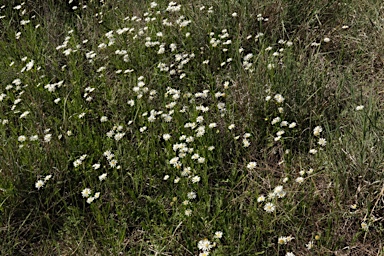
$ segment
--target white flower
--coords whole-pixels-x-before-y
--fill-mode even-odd
[[[196,118],[196,122],[199,123],[203,122],[204,118],[203,116],[199,116]]]
[[[187,195],[188,199],[195,199],[196,197],[196,193],[193,191],[189,192]]]
[[[217,127],[217,124],[215,123],[210,123],[209,126],[209,128],[213,128]]]
[[[77,167],[82,164],[82,161],[79,159],[75,160],[73,163],[74,167]]]
[[[236,125],[232,124],[228,126],[228,129],[231,130],[235,128],[235,126]]]
[[[206,252],[210,251],[210,250],[213,246],[209,240],[205,238],[205,239],[199,241],[198,244],[198,249],[203,251]]]
[[[330,38],[327,37],[322,40],[326,43],[330,42]]]
[[[287,252],[285,256],[295,256],[295,254],[291,252]]]
[[[134,106],[135,103],[134,100],[130,100],[126,103],[129,104],[127,105]]]
[[[175,166],[179,164],[179,157],[175,157],[173,158],[168,162],[172,165]]]
[[[187,216],[191,216],[192,212],[192,210],[191,209],[187,209],[186,211],[185,209],[185,215]]]
[[[356,111],[359,111],[364,109],[364,107],[365,106],[361,105],[356,107]]]
[[[303,183],[304,179],[303,177],[298,177],[298,179],[297,177],[295,181],[300,184]]]
[[[275,211],[275,206],[274,204],[269,202],[270,203],[266,203],[264,207],[264,210],[269,213],[271,213]]]
[[[242,142],[243,143],[243,147],[247,148],[248,147],[250,146],[250,142],[246,139],[244,138]]]
[[[104,173],[98,177],[100,181],[102,181],[106,179],[107,175],[107,173]]]
[[[249,133],[245,133],[243,136],[243,138],[247,138],[251,137],[251,134]]]
[[[281,121],[281,118],[279,117],[277,117],[275,118],[271,121],[272,126],[273,125]]]
[[[319,138],[318,145],[319,143],[319,145],[324,147],[326,144],[327,143],[325,139],[323,138]]]
[[[166,141],[170,139],[171,137],[171,135],[169,134],[163,134],[163,139]]]
[[[249,164],[248,162],[247,168],[250,170],[252,170],[256,168],[257,163],[255,162],[250,162]]]
[[[26,136],[22,135],[18,137],[18,141],[20,142],[24,142],[26,140]]]
[[[52,175],[47,175],[44,179],[45,182],[51,179]]]
[[[266,198],[265,197],[264,195],[260,195],[257,199],[257,202],[261,203],[259,202],[264,202]]]
[[[191,159],[195,160],[199,158],[200,157],[199,154],[196,153],[192,155],[191,158]]]
[[[170,176],[169,175],[165,175],[163,179],[164,181],[168,180]]]
[[[87,188],[86,188],[81,192],[82,196],[83,197],[87,197],[88,198],[89,197],[91,193],[91,189]]]
[[[50,142],[50,141],[52,137],[52,135],[50,134],[46,134],[44,137],[44,141],[46,142]]]
[[[308,250],[312,249],[314,245],[314,243],[315,242],[311,241],[309,243],[305,245]]]
[[[186,142],[189,143],[190,143],[194,141],[194,137],[192,136],[190,136],[186,138]]]
[[[193,183],[198,183],[199,182],[201,178],[198,176],[194,176],[194,178],[193,176],[191,180],[192,182]]]
[[[366,222],[362,222],[361,224],[361,228],[365,231],[368,231],[369,229],[369,227],[367,223]]]
[[[116,133],[114,137],[115,141],[119,141],[120,140],[124,137],[125,133],[117,133],[117,135]]]
[[[39,180],[35,183],[35,187],[38,189],[39,189],[45,185],[43,184],[45,184],[43,180]]]
[[[25,111],[25,112],[21,114],[19,118],[22,119],[20,118],[25,118],[30,112],[29,111]]]
[[[104,122],[108,121],[108,117],[104,116],[103,116],[100,118],[100,122]]]
[[[316,47],[320,45],[320,43],[314,42],[313,43],[312,41],[311,46]]]
[[[277,103],[281,103],[285,101],[283,100],[285,100],[281,94],[276,94],[274,97],[274,98]]]
[[[223,232],[221,231],[216,231],[214,237],[214,238],[219,239],[221,239],[223,235]]]
[[[115,134],[113,130],[110,131],[106,133],[107,137],[111,138],[114,134]]]
[[[313,131],[314,136],[319,136],[320,134],[323,130],[321,126],[316,126]]]
[[[157,7],[158,4],[155,2],[151,2],[150,5],[151,8],[153,8]]]
[[[315,149],[310,149],[309,152],[311,154],[316,154],[318,151]]]
[[[284,245],[282,244],[287,244],[287,238],[283,236],[281,236],[279,237],[277,242],[279,243],[277,244]]]
[[[277,197],[282,198],[286,195],[286,192],[284,191],[283,186],[280,185],[280,186],[275,187],[273,192]]]
[[[90,204],[94,201],[95,198],[94,197],[90,197],[87,199],[87,203]]]
[[[116,166],[118,162],[116,159],[113,159],[109,161],[110,168],[111,166],[112,168],[116,167]]]
[[[296,127],[297,124],[294,122],[292,122],[289,126],[289,128],[293,128]]]

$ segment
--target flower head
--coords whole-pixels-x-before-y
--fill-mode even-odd
[[[327,143],[325,139],[323,138],[319,138],[318,145],[319,143],[319,145],[324,147],[326,144]]]
[[[314,245],[314,242],[313,241],[309,241],[308,244],[305,245],[308,250],[312,249]]]
[[[98,177],[100,181],[102,181],[106,179],[107,175],[107,173],[104,173]]]
[[[48,175],[44,178],[44,182],[45,182],[51,179],[52,177],[52,175]]]
[[[315,149],[310,149],[309,152],[311,154],[316,154],[318,151]]]
[[[87,202],[89,204],[90,204],[96,199],[93,197],[88,197]]]
[[[264,207],[264,210],[269,213],[271,213],[275,211],[275,206],[274,204],[269,202],[270,203],[266,203]]]
[[[260,195],[257,199],[257,202],[261,203],[259,202],[264,202],[266,198],[265,197],[264,195]]]
[[[82,196],[83,197],[89,198],[87,197],[89,197],[91,193],[91,189],[87,188],[86,188],[81,192]]]
[[[213,246],[209,240],[205,238],[205,239],[199,241],[198,244],[198,248],[203,251],[206,252],[210,251],[210,250]]]
[[[319,136],[320,134],[323,130],[321,126],[316,126],[313,131],[313,133],[315,136]]]
[[[195,199],[196,197],[196,193],[193,191],[189,192],[187,195],[188,199]]]
[[[250,170],[252,170],[256,168],[257,163],[255,162],[250,162],[247,164],[247,168]]]
[[[221,239],[223,235],[223,232],[221,231],[216,231],[214,237],[214,238]]]
[[[368,231],[369,229],[369,227],[367,223],[366,222],[362,222],[361,224],[361,228],[365,231]]]
[[[276,94],[274,97],[274,98],[277,103],[281,103],[285,101],[283,100],[285,100],[281,94]]]
[[[39,180],[35,183],[35,187],[38,189],[39,189],[45,185],[43,184],[45,184],[43,180]]]

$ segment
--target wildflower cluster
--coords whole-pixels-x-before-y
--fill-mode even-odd
[[[381,233],[380,214],[383,192],[371,192],[380,182],[367,181],[375,174],[367,173],[377,162],[372,155],[381,155],[380,139],[374,140],[369,125],[380,127],[380,117],[372,115],[373,103],[366,105],[342,103],[342,117],[353,114],[360,129],[364,130],[364,138],[354,147],[362,151],[358,154],[342,143],[349,125],[339,131],[329,129],[337,121],[327,120],[329,102],[323,100],[322,109],[293,111],[320,100],[323,90],[338,97],[327,85],[302,90],[305,66],[328,61],[328,54],[318,55],[323,47],[336,48],[337,38],[327,34],[309,42],[284,32],[284,39],[275,38],[273,24],[278,18],[264,2],[252,7],[248,2],[184,4],[175,1],[151,2],[146,5],[117,1],[67,1],[57,5],[69,7],[64,26],[53,26],[47,21],[41,26],[43,8],[35,8],[27,1],[10,7],[7,3],[0,6],[0,22],[6,25],[0,36],[7,51],[3,51],[0,93],[0,140],[3,146],[0,176],[6,180],[0,189],[0,201],[8,205],[9,192],[27,185],[39,196],[25,199],[23,193],[12,193],[21,209],[35,207],[26,220],[16,216],[3,218],[27,225],[31,221],[51,220],[38,215],[53,216],[64,214],[61,235],[72,238],[81,226],[98,241],[100,234],[116,243],[119,250],[126,239],[133,248],[124,248],[128,254],[177,254],[220,255],[232,249],[235,240],[242,244],[236,252],[247,247],[245,254],[275,254],[291,256],[302,252],[290,252],[291,248],[316,251],[334,242],[311,235],[318,234],[328,227],[331,206],[315,209],[329,199],[339,209],[345,201],[347,213],[331,223],[339,224],[343,221],[358,231],[356,238],[361,234],[371,235],[370,229]],[[324,150],[336,144],[327,138],[338,136],[342,150]],[[358,188],[352,200],[343,191],[354,185]],[[41,178],[38,170],[53,170],[61,170]],[[348,31],[349,26],[341,25],[331,31]],[[339,165],[333,156],[338,154],[346,161]],[[225,225],[225,242],[222,233],[213,229]],[[308,45],[299,56],[295,55],[304,42]],[[336,79],[337,70],[327,71],[328,76]],[[215,233],[209,238],[198,238],[201,233]],[[249,237],[260,237],[249,247]],[[362,211],[361,205],[371,205],[370,211]],[[295,97],[291,97],[290,87],[293,80]],[[347,168],[358,170],[359,174],[349,174]],[[33,229],[21,227],[20,233],[28,232]],[[47,185],[54,174],[56,184]],[[299,232],[296,225],[310,227]],[[93,232],[100,225],[105,233]],[[164,237],[172,237],[172,241],[164,242]],[[317,14],[316,22],[324,22]],[[369,193],[360,192],[369,187]],[[107,248],[108,254],[116,249]],[[263,13],[257,14],[262,5]],[[320,217],[316,222],[308,221]]]
[[[203,238],[205,239],[199,241],[197,245],[197,246],[200,251],[199,256],[207,256],[210,254],[211,250],[217,246],[217,243],[209,241],[207,238]],[[220,231],[216,231],[214,235],[214,239],[218,242],[222,238],[223,234],[224,233]]]
[[[327,142],[326,139],[325,139],[321,137],[320,136],[323,130],[324,129],[320,126],[316,126],[313,131],[313,134],[314,136],[319,138],[317,143],[320,147],[319,150],[322,150],[322,148],[326,146]],[[308,152],[311,154],[316,154],[318,151],[318,149],[314,148],[313,148]]]
[[[49,181],[52,177],[52,175],[48,175],[43,178],[45,179],[39,179],[35,184],[35,186],[39,191],[40,189],[41,188],[47,183],[45,182]]]
[[[89,204],[91,204],[94,200],[99,198],[100,196],[100,192],[96,192],[93,196],[91,196],[92,192],[92,190],[88,188],[86,188],[82,190],[81,194],[83,198],[87,198],[86,202]]]

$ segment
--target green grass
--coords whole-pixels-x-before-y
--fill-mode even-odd
[[[70,4],[50,0],[28,1],[22,3],[11,1],[0,8],[0,142],[0,255],[203,255],[202,244],[210,247],[209,255],[293,255],[367,255],[384,255],[384,144],[383,87],[384,5],[379,1],[315,1],[305,4],[292,1],[181,1],[170,7],[167,1],[159,1],[152,9],[150,1],[75,1]],[[324,138],[327,144],[319,145],[319,138]],[[271,211],[266,211],[268,203],[272,203]]]

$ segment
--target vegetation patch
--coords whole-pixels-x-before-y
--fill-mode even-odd
[[[384,130],[383,87],[384,5],[379,1],[315,1],[308,3],[285,1],[165,1],[28,0],[8,2],[0,7],[0,235],[1,255],[342,255],[384,255]]]

